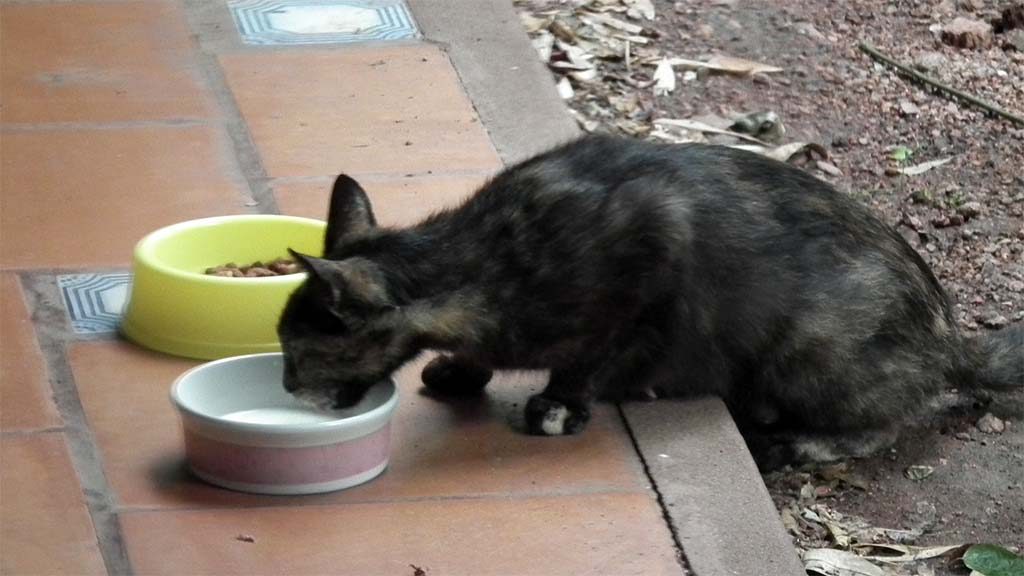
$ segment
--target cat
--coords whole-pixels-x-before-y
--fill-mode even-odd
[[[351,177],[339,175],[332,190],[323,258],[293,253],[309,277],[291,297],[278,324],[285,361],[284,387],[298,396],[329,407],[350,407],[372,386],[427,348],[441,352],[422,372],[423,385],[443,395],[480,392],[497,369],[550,369],[548,386],[526,402],[525,423],[530,434],[576,434],[586,427],[593,399],[714,394],[724,398],[762,468],[867,455],[889,444],[944,388],[1024,387],[1024,325],[970,339],[960,335],[945,294],[923,260],[904,239],[851,197],[796,167],[745,151],[699,144],[671,145],[591,134],[503,170],[463,203],[407,228],[378,227],[367,194]]]

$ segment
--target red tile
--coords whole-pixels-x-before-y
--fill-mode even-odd
[[[212,129],[200,127],[158,128],[142,127],[123,129],[4,132],[0,163],[4,205],[0,220],[4,238],[0,250],[0,266],[7,268],[114,266],[130,265],[134,244],[145,235],[162,226],[198,217],[248,212],[241,187],[225,175],[229,170],[228,144]]]
[[[402,46],[323,51],[244,52],[220,56],[231,89],[252,134],[268,174],[273,177],[334,175],[341,171],[355,173],[403,173],[462,170],[493,170],[501,166],[497,155],[445,54],[433,45],[406,45]]]
[[[457,500],[261,509],[127,513],[121,517],[132,566],[142,574],[262,574],[411,575],[418,566],[431,576],[528,574],[579,575],[603,574],[655,576],[681,573],[670,536],[656,503],[646,494]],[[255,542],[242,542],[238,537],[251,537]]]
[[[26,123],[86,121],[93,122],[206,117],[210,108],[201,90],[192,54],[189,33],[178,2],[107,2],[6,4],[0,8],[0,37],[2,41],[0,73],[4,102],[3,123]]]
[[[353,174],[370,197],[375,216],[380,226],[408,226],[416,223],[442,208],[456,206],[468,197],[487,180],[487,176],[448,176],[399,178],[366,178]],[[273,187],[279,209],[284,214],[322,219],[326,218],[333,179],[321,179],[316,181],[274,182]]]
[[[0,540],[0,573],[7,575],[49,574],[106,575],[105,569],[88,512],[83,502],[76,474],[69,460],[63,437],[59,432],[23,435],[6,435],[0,438],[3,465],[0,469],[0,511],[2,515],[2,536]]]
[[[44,363],[36,338],[32,322],[25,304],[18,278],[12,274],[1,274],[0,279],[0,339],[2,345],[0,352],[0,396],[3,406],[0,412],[0,430],[40,428],[60,426],[61,421],[51,400],[50,388]]]
[[[648,487],[629,439],[614,408],[599,405],[587,432],[578,436],[559,438],[532,437],[512,429],[527,396],[540,385],[537,378],[519,374],[505,375],[492,384],[484,400],[444,404],[420,394],[419,363],[402,370],[396,377],[402,394],[393,429],[391,462],[388,471],[368,484],[331,494],[292,498],[255,496],[222,490],[197,481],[184,471],[179,423],[167,397],[172,380],[195,363],[147,352],[124,343],[94,342],[73,345],[69,357],[89,423],[102,452],[105,472],[123,507],[261,506],[285,503],[298,505],[458,496],[612,492],[644,492]]]

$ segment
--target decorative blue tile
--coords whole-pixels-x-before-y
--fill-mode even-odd
[[[245,43],[263,45],[340,43],[359,42],[373,40],[390,40],[417,37],[418,31],[407,8],[402,0],[229,0],[229,5],[241,38]]]
[[[62,293],[73,331],[79,334],[95,334],[108,333],[117,331],[123,309],[130,289],[132,277],[130,273],[110,273],[106,274],[79,274],[58,276],[58,284]]]

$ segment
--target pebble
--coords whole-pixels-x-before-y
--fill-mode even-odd
[[[982,211],[982,206],[980,202],[974,201],[964,203],[956,211],[966,219],[974,218],[980,215]]]
[[[1009,322],[1007,318],[997,312],[990,312],[982,315],[978,320],[980,320],[981,324],[988,328],[1001,328],[1007,325]]]
[[[945,65],[946,63],[946,58],[942,53],[931,51],[920,54],[914,61],[914,66],[919,70],[927,72],[933,71]]]
[[[899,103],[901,113],[905,116],[918,115],[920,112],[920,108],[912,102],[908,100],[901,100]]]
[[[977,421],[976,426],[980,432],[988,434],[1000,434],[1004,432],[1006,428],[1006,424],[1004,421],[990,413],[987,413]]]
[[[959,432],[954,435],[956,439],[963,441],[971,441],[972,439],[971,435],[969,433],[965,432]]]
[[[958,17],[941,28],[941,38],[944,43],[960,48],[971,49],[980,49],[987,48],[992,45],[993,32],[992,27],[988,22],[964,17]]]

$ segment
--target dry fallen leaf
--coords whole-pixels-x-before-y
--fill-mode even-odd
[[[655,17],[655,8],[651,0],[623,0],[623,2],[628,8],[626,12],[627,15],[635,19],[639,19],[640,16],[648,20],[653,20]]]
[[[812,549],[805,552],[803,559],[806,570],[825,576],[885,576],[883,570],[878,566],[850,552],[831,549]]]
[[[630,34],[638,34],[643,31],[643,27],[613,17],[606,14],[588,13],[584,13],[580,15],[580,20],[585,23],[593,25],[594,23],[607,26]]]
[[[700,132],[727,135],[743,140],[756,143],[763,147],[768,146],[768,143],[748,135],[739,133],[729,130],[718,128],[702,122],[688,119],[673,119],[663,118],[654,120],[655,126],[671,126]]]
[[[519,16],[524,27],[529,34],[535,33],[548,27],[551,23],[551,18],[541,18],[525,12],[521,12]]]
[[[767,146],[735,145],[731,147],[750,151],[761,154],[779,161],[786,162],[790,161],[802,153],[808,156],[817,155],[823,158],[828,158],[827,150],[819,144],[806,142],[795,142],[772,148]]]
[[[875,561],[890,563],[908,563],[943,556],[966,549],[966,545],[955,545],[924,547],[920,546],[910,546],[898,544],[872,543],[856,544],[854,548],[860,551],[885,550],[900,554],[895,556],[881,555],[866,555],[865,558]]]
[[[666,95],[674,91],[676,86],[675,74],[671,65],[666,58],[659,63],[653,77],[655,81],[654,88],[654,94],[657,96]]]
[[[539,56],[542,62],[547,63],[551,58],[555,39],[553,35],[545,30],[538,32],[537,36],[532,39],[532,44]]]
[[[573,98],[575,94],[574,90],[568,77],[562,77],[560,81],[556,85],[557,90],[559,94],[563,99],[568,100]]]
[[[755,74],[783,72],[782,68],[748,60],[720,55],[706,61],[702,61],[680,58],[670,58],[669,62],[674,66],[686,68],[704,68],[712,71],[746,76]]]
[[[899,174],[911,176],[922,174],[934,168],[947,163],[952,160],[952,156],[947,158],[931,161],[907,167],[898,169]]]

